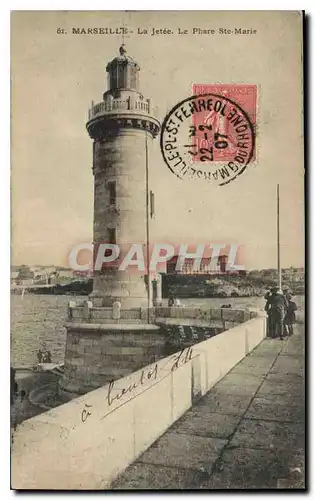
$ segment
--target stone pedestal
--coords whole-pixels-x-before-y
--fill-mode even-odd
[[[67,336],[64,375],[60,382],[60,390],[63,396],[69,399],[88,392],[116,379],[123,377],[163,357],[164,353],[165,339],[158,326],[150,324],[118,324],[74,323],[66,323]]]

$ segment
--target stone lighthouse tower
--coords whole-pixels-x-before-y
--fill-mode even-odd
[[[160,123],[151,114],[150,100],[144,98],[139,89],[139,66],[126,52],[124,45],[119,50],[120,54],[107,64],[108,87],[101,102],[93,105],[89,112],[89,118],[86,126],[93,143],[94,207],[94,249],[100,250],[99,245],[106,243],[116,244],[123,248],[137,244],[148,249],[149,237],[149,211],[148,166],[150,146],[160,129]],[[64,373],[59,385],[60,394],[67,399],[85,393],[110,381],[124,376],[162,357],[165,342],[158,326],[150,322],[152,308],[149,291],[151,284],[146,270],[119,270],[117,265],[94,271],[93,291],[88,301],[81,305],[72,303],[68,311],[67,334]]]
[[[119,48],[120,55],[109,62],[106,68],[108,75],[108,89],[103,95],[103,100],[90,108],[87,129],[93,141],[94,207],[94,249],[98,249],[100,243],[117,243],[122,251],[130,248],[132,244],[141,244],[144,250],[149,241],[148,228],[148,162],[150,147],[153,138],[158,134],[160,126],[158,121],[151,115],[150,100],[145,98],[139,91],[139,66],[126,52],[125,45]],[[124,308],[148,306],[148,281],[146,274],[138,271],[131,272],[119,270],[117,266],[111,268],[107,267],[99,271],[94,271],[93,304],[100,306],[111,306],[117,299]]]

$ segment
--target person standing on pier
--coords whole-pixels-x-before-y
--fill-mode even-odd
[[[37,352],[37,357],[38,363],[42,363],[43,357],[43,353],[40,348]]]
[[[11,426],[15,432],[16,430],[18,425],[22,423],[25,418],[26,414],[27,397],[27,393],[23,388],[18,395],[11,409]]]
[[[279,287],[273,287],[267,301],[265,308],[267,312],[269,321],[268,320],[270,331],[270,337],[275,338],[279,336],[280,340],[283,340],[284,326],[283,324],[286,313],[287,312],[288,304],[287,300],[284,295],[280,292]]]
[[[168,307],[173,307],[174,305],[174,298],[172,294],[169,296],[168,303]]]
[[[11,405],[13,405],[18,393],[18,385],[15,378],[16,372],[16,371],[11,365],[10,370],[10,375],[11,381],[10,379],[11,397]]]
[[[293,298],[292,297],[289,293],[287,296],[288,304],[287,311],[284,320],[284,326],[288,335],[291,336],[293,333],[293,324],[295,323],[296,319],[295,311],[297,310],[297,306],[296,303],[291,300]]]
[[[265,295],[264,297],[266,301],[265,310],[267,313],[267,337],[271,337],[272,336],[271,327],[270,314],[268,313],[269,305],[269,299],[271,296],[271,290],[268,290]]]
[[[176,307],[180,307],[181,305],[180,299],[177,297],[174,299],[174,306]]]

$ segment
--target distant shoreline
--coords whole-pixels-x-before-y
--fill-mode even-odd
[[[224,298],[247,297],[260,297],[265,295],[267,289],[277,284],[275,280],[271,278],[255,278],[247,276],[243,277],[228,275],[220,275],[212,277],[208,275],[186,275],[164,274],[162,278],[162,294],[163,298],[167,298],[172,295],[182,298]],[[52,295],[87,296],[91,294],[93,290],[93,279],[77,280],[65,283],[53,283],[49,285],[42,286],[30,285],[11,287],[11,294],[19,294],[23,293],[45,295]],[[293,283],[283,280],[283,288],[288,288],[293,295],[304,295],[305,291],[304,286],[304,281]]]

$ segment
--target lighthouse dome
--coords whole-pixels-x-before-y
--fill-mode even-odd
[[[127,51],[124,43],[119,49],[119,56],[115,57],[112,61],[107,64],[106,70],[109,75],[109,90],[123,89],[127,89],[134,90],[138,91],[138,73],[140,68],[136,62],[131,56],[127,55]]]

